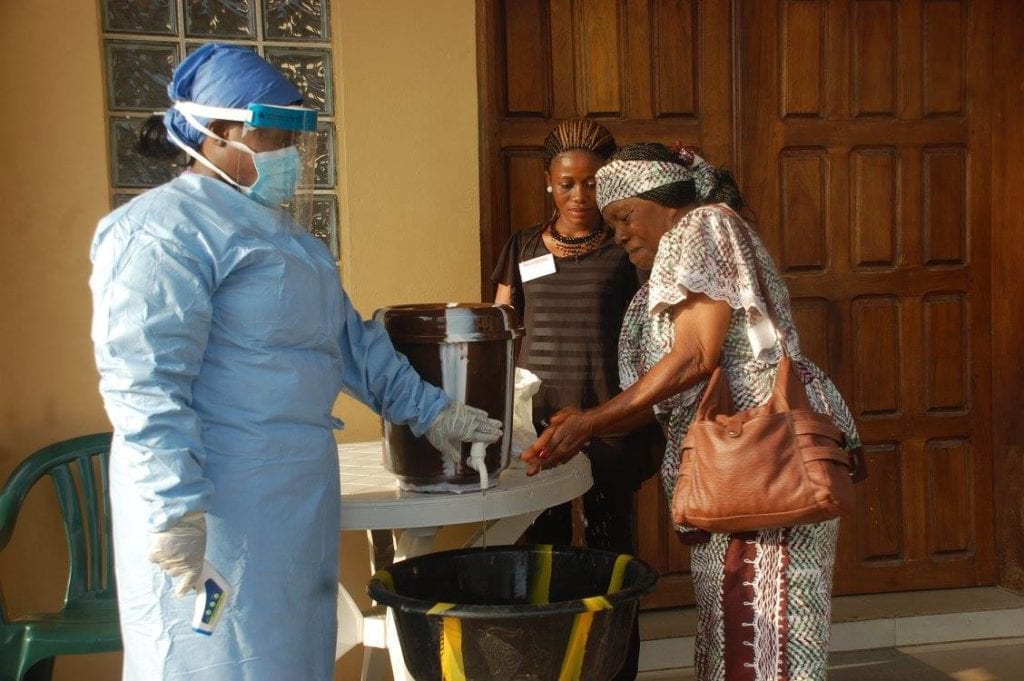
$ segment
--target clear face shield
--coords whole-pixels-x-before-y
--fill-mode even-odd
[[[254,103],[243,109],[214,107],[188,102],[177,102],[175,106],[191,125],[208,136],[222,141],[239,152],[234,154],[235,162],[231,168],[218,167],[205,157],[176,141],[188,154],[256,201],[289,216],[303,229],[308,229],[312,223],[313,195],[316,155],[316,129],[317,111],[297,106],[280,106]],[[241,140],[229,140],[219,136],[198,121],[198,117],[243,123]]]

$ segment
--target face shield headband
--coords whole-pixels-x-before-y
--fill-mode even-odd
[[[242,122],[253,128],[272,128],[297,132],[316,132],[317,110],[298,106],[284,106],[256,103],[250,104],[244,109],[211,106],[193,102],[179,101],[174,104],[174,108],[185,114],[213,119]]]
[[[602,167],[596,174],[597,186],[597,202],[599,210],[616,201],[637,196],[661,186],[687,180],[694,181],[698,202],[702,203],[708,199],[716,184],[714,168],[698,155],[685,149],[678,152],[683,164],[665,161],[647,160],[615,160]]]

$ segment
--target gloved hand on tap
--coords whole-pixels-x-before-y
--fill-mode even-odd
[[[428,428],[425,434],[431,444],[454,461],[459,461],[462,442],[480,442],[491,443],[497,441],[502,435],[502,422],[489,418],[486,411],[458,402],[452,402],[449,407],[440,412]]]

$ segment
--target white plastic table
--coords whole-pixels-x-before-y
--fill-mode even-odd
[[[432,552],[435,534],[441,526],[465,523],[479,523],[483,528],[471,537],[466,546],[513,544],[541,512],[583,494],[592,484],[589,460],[584,456],[576,456],[567,463],[528,478],[523,467],[511,467],[502,473],[498,484],[483,495],[478,491],[460,493],[419,493],[400,490],[395,477],[383,468],[382,442],[376,441],[339,445],[339,460],[341,476],[341,525],[343,530],[367,530],[371,540],[371,569],[379,569],[390,557],[390,546],[380,546],[393,537],[395,561]],[[348,592],[339,584],[338,639],[337,657],[361,642],[365,646],[362,679],[371,680],[384,677],[385,668],[375,650],[387,649],[394,681],[413,680],[405,668],[392,617],[377,605],[364,613],[358,608]]]

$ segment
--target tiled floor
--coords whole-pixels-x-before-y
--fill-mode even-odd
[[[833,670],[829,678],[833,681],[917,679],[961,679],[965,681],[980,681],[991,678],[1024,681],[1024,597],[993,587],[839,597],[833,600],[833,624],[831,634]],[[680,670],[692,665],[696,620],[693,608],[645,612],[641,614],[641,669],[653,673],[657,670]],[[643,680],[693,679],[683,671],[670,671],[653,677],[640,676]],[[1001,663],[1005,653],[1019,669],[1012,671]],[[924,668],[917,677],[911,674],[912,668]],[[972,658],[981,662],[971,665]]]
[[[833,653],[830,662],[829,681],[947,681],[1024,681],[1024,639],[1018,638],[939,644],[933,645]],[[643,672],[638,677],[638,681],[695,681],[692,669]]]

